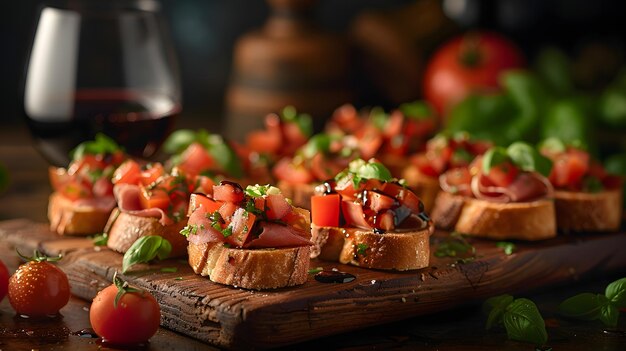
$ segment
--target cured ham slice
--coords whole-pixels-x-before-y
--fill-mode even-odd
[[[143,209],[140,200],[140,188],[138,185],[130,184],[116,184],[114,188],[114,195],[118,205],[118,208],[123,212],[140,217],[145,217],[158,218],[160,223],[164,226],[172,224],[173,222],[162,209],[156,208]]]
[[[506,203],[511,202],[527,202],[553,196],[553,187],[545,177],[533,172],[526,172],[519,175],[508,187],[500,187],[491,185],[489,180],[485,175],[481,174],[473,177],[471,184],[472,193],[478,199],[486,200],[494,202]]]
[[[265,222],[258,223],[262,230],[258,237],[249,241],[244,247],[247,248],[252,248],[287,247],[313,245],[309,240],[305,238],[305,234],[301,233],[293,227],[288,226],[276,223]]]

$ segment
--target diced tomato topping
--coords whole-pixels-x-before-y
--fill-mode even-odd
[[[463,167],[457,168],[450,170],[446,173],[446,178],[448,185],[453,186],[466,185],[470,185],[472,178],[469,169],[470,168]]]
[[[293,184],[308,184],[314,181],[314,177],[312,173],[303,165],[293,165],[291,158],[283,158],[277,162],[272,171],[277,178]]]
[[[281,194],[271,194],[267,195],[266,202],[267,211],[266,212],[268,219],[272,219],[277,220],[281,219],[285,216],[292,211],[292,206],[287,201],[285,197]]]
[[[339,194],[327,194],[325,195],[313,195],[311,198],[311,211],[312,223],[318,226],[339,227],[340,209],[340,198]]]
[[[280,132],[268,131],[252,131],[247,136],[247,145],[253,150],[259,153],[266,153],[275,154],[280,149],[281,145],[281,137]]]
[[[50,182],[52,187],[55,191],[59,191],[63,185],[69,182],[71,178],[67,173],[66,169],[54,167],[50,166],[48,170]]]
[[[397,205],[398,202],[395,199],[380,192],[368,190],[364,192],[364,206],[365,206],[376,212],[380,212],[384,210],[388,210]]]
[[[71,163],[68,169],[68,174],[73,175],[84,169],[94,170],[99,169],[103,169],[106,165],[103,160],[102,155],[98,155],[86,154],[82,158]]]
[[[127,160],[116,169],[113,174],[112,179],[112,184],[138,184],[140,180],[141,176],[141,170],[139,164],[133,160]]]
[[[568,153],[558,156],[553,165],[552,171],[549,178],[554,185],[559,188],[580,188],[581,186],[583,176],[589,171],[589,156],[581,153]]]
[[[409,189],[395,183],[385,183],[382,191],[386,194],[400,201],[400,203],[410,209],[414,213],[421,213],[422,211],[419,198]]]
[[[221,207],[223,203],[214,200],[202,194],[191,194],[189,203],[189,207],[188,216],[194,211],[201,206],[205,209],[207,213],[212,213],[216,211]]]
[[[95,197],[99,197],[112,196],[113,194],[113,184],[107,178],[103,177],[97,180],[94,184],[92,190],[93,190],[93,194]]]
[[[213,186],[213,198],[218,201],[230,202],[238,204],[244,199],[243,189],[239,186],[229,182],[223,182],[219,185]]]
[[[221,207],[218,210],[221,216],[224,220],[230,220],[233,215],[239,207],[237,204],[230,202],[223,202]]]
[[[181,155],[181,161],[178,165],[181,169],[190,175],[197,175],[201,173],[214,167],[215,163],[214,159],[210,156],[207,150],[201,144],[197,143],[192,143]]]
[[[141,185],[140,197],[140,201],[143,209],[155,208],[159,208],[165,211],[167,211],[170,204],[170,198],[166,191],[158,189],[149,190],[145,187]]]
[[[377,152],[380,148],[383,143],[383,137],[382,132],[377,129],[373,126],[368,126],[357,134],[358,146],[360,153],[361,158],[365,159],[369,159],[375,156]]]
[[[79,181],[75,180],[70,180],[62,185],[59,191],[64,196],[72,201],[80,199],[87,198],[92,196],[92,192],[91,187]]]
[[[286,140],[286,145],[282,145],[286,148],[282,154],[288,155],[293,154],[297,148],[303,145],[307,142],[308,138],[306,135],[304,135],[300,127],[297,123],[293,122],[282,123],[282,132]]]
[[[392,112],[385,124],[383,132],[386,138],[392,138],[395,136],[401,135],[403,131],[404,120],[404,116],[401,111],[397,110]]]
[[[209,177],[201,175],[199,175],[195,177],[194,186],[193,192],[199,192],[205,194],[211,194],[212,196],[213,188],[214,184],[215,186],[215,182]]]
[[[502,187],[507,187],[516,179],[519,172],[518,168],[510,162],[504,162],[504,163],[494,166],[490,169],[487,175],[489,179],[495,186]]]
[[[164,169],[161,163],[154,163],[149,165],[147,169],[141,172],[140,179],[142,184],[146,186],[156,182],[158,178],[164,175]]]
[[[365,215],[361,204],[353,201],[346,200],[342,200],[341,203],[342,212],[348,226],[356,227],[366,229],[371,229],[370,225],[365,218]]]
[[[376,227],[377,227],[383,230],[388,231],[392,230],[395,228],[394,217],[395,217],[393,211],[389,210],[383,211],[385,212],[380,213],[375,216],[376,224],[375,222]]]
[[[436,177],[439,175],[438,170],[434,168],[432,163],[430,161],[426,156],[426,154],[417,154],[411,159],[412,163],[416,166],[420,173],[432,177]]]
[[[226,238],[227,242],[238,247],[242,247],[247,240],[250,233],[254,224],[256,217],[255,215],[251,213],[246,211],[242,208],[237,208],[232,217],[232,220],[228,227],[231,228],[232,234]]]
[[[311,164],[310,168],[311,172],[315,177],[316,179],[321,181],[333,178],[336,174],[340,172],[344,167],[337,164],[337,163],[327,160],[323,154],[317,153],[311,160]]]

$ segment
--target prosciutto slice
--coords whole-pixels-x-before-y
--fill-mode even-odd
[[[476,198],[496,202],[508,203],[509,202],[527,202],[553,196],[553,188],[548,179],[534,172],[522,172],[508,187],[500,187],[491,185],[488,178],[481,173],[473,177],[471,185],[472,192]]]
[[[168,225],[173,224],[173,221],[162,209],[156,208],[143,209],[140,201],[140,188],[138,185],[130,184],[116,184],[113,189],[115,198],[119,209],[123,212],[136,216],[143,217],[151,217],[159,219],[159,223],[165,226]]]
[[[283,247],[304,246],[313,245],[306,237],[307,235],[293,227],[276,223],[268,222],[259,222],[257,223],[261,228],[261,232],[257,238],[250,241],[243,246],[246,248],[272,248]]]
[[[115,207],[116,203],[114,196],[106,196],[103,197],[79,199],[73,202],[74,207],[75,206],[95,208],[95,209],[103,211],[103,212],[110,211]]]
[[[201,206],[192,213],[188,221],[188,225],[196,227],[195,234],[188,234],[187,240],[197,245],[209,242],[224,242],[224,238],[223,234],[213,228],[210,221],[206,216],[207,212],[205,208]]]

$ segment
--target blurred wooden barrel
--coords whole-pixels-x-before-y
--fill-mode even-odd
[[[235,45],[233,68],[231,80],[226,96],[226,108],[227,112],[226,133],[231,137],[239,139],[248,131],[262,126],[264,116],[270,112],[277,112],[287,105],[294,105],[298,111],[311,114],[318,129],[330,115],[335,108],[347,102],[351,102],[353,97],[352,90],[349,85],[350,71],[349,49],[347,43],[343,38],[320,31],[313,23],[310,15],[314,1],[292,0],[274,0],[269,2],[272,7],[272,14],[262,29],[244,35]]]

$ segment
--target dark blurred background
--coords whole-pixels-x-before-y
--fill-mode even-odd
[[[392,107],[400,99],[420,97],[419,85],[394,96],[372,75],[371,68],[363,64],[360,50],[377,50],[371,43],[355,42],[354,37],[360,30],[364,13],[395,16],[399,13],[415,14],[415,26],[402,29],[408,31],[436,15],[425,14],[426,7],[418,8],[413,5],[424,1],[436,4],[450,21],[439,19],[438,29],[432,33],[421,33],[422,42],[416,44],[421,61],[428,56],[442,40],[468,28],[486,28],[498,30],[514,39],[531,59],[538,49],[549,43],[565,50],[578,65],[590,61],[595,63],[595,74],[584,83],[591,89],[606,83],[623,63],[626,31],[626,2],[619,0],[488,0],[404,1],[345,0],[339,1],[323,0],[316,3],[313,16],[322,29],[345,37],[352,46],[350,66],[354,70],[349,87],[355,92],[350,99],[358,105],[380,104]],[[269,14],[267,2],[260,0],[162,0],[162,13],[168,23],[180,66],[183,92],[183,124],[188,118],[223,122],[225,94],[232,75],[233,50],[236,42],[243,34],[262,26]],[[2,122],[19,122],[20,99],[19,84],[23,71],[25,58],[32,40],[33,30],[40,1],[34,0],[2,1],[0,42],[2,49],[1,62],[0,97],[3,108]],[[415,71],[420,71],[425,63],[415,61]],[[431,40],[422,39],[431,34]]]

